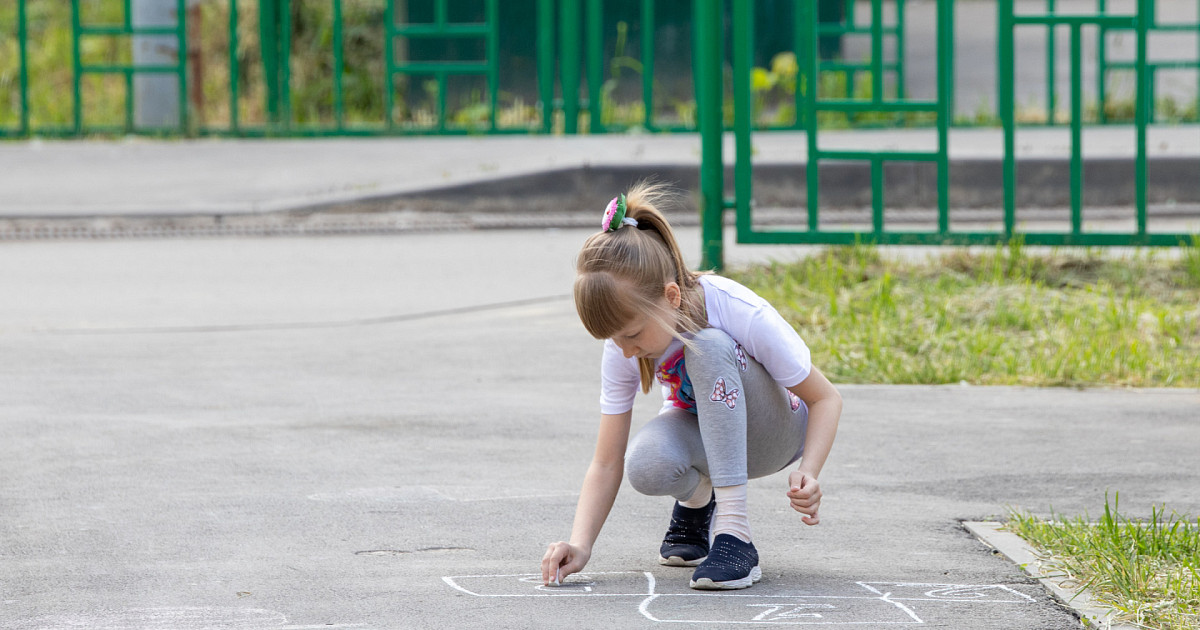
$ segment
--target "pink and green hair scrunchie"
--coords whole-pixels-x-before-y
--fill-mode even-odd
[[[602,231],[609,232],[615,231],[624,225],[637,226],[637,220],[626,216],[627,209],[625,195],[621,194],[611,200],[606,209],[602,223]]]

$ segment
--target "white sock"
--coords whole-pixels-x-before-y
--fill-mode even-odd
[[[711,531],[713,537],[719,534],[724,533],[733,535],[745,542],[752,542],[747,512],[747,486],[744,484],[735,486],[718,487],[714,489],[716,500],[716,509]]]
[[[693,509],[697,509],[706,507],[712,498],[713,490],[710,479],[706,476],[701,475],[699,484],[696,490],[689,499],[679,502],[682,506]]]

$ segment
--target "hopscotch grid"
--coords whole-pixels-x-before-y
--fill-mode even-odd
[[[656,577],[649,571],[599,571],[587,575],[642,575],[647,581],[646,591],[634,593],[553,593],[549,592],[485,594],[475,592],[459,584],[458,580],[476,579],[517,578],[527,582],[529,578],[540,578],[541,574],[534,573],[446,576],[442,578],[446,584],[464,593],[478,597],[642,597],[636,610],[646,619],[657,623],[731,625],[761,624],[772,625],[874,625],[882,626],[921,625],[926,623],[915,611],[903,602],[932,601],[954,603],[970,603],[1023,604],[1037,602],[1034,598],[1002,584],[961,584],[867,581],[853,582],[875,596],[798,594],[704,593],[656,593]],[[851,621],[811,620],[782,621],[769,619],[739,620],[661,619],[650,610],[652,604],[669,597],[704,597],[734,600],[740,598],[762,600],[841,600],[878,601],[887,603],[907,616],[908,620],[855,620]],[[872,585],[925,590],[925,597],[893,597],[894,590],[881,590]],[[997,591],[1001,591],[1022,599],[982,599]],[[937,597],[937,592],[964,593],[974,592],[975,598],[959,596]],[[589,585],[595,582],[581,582],[580,585]]]
[[[890,599],[891,593],[883,594],[880,599],[887,602],[891,603],[899,608],[909,615],[916,623],[924,623],[916,614],[915,612],[900,602]]]
[[[665,594],[649,596],[639,607],[639,611],[648,619],[657,623],[720,624],[757,625],[917,625],[926,623],[914,613],[915,612],[897,601],[888,599],[889,593],[881,593],[879,597],[829,596],[793,596],[773,595],[761,596],[749,594],[717,594],[685,594],[673,595]],[[649,613],[649,604],[659,596],[664,597],[678,596],[683,597],[730,597],[808,599],[849,599],[882,601],[893,605],[908,615],[912,620],[900,621],[780,621],[758,620],[686,620],[660,619]]]
[[[994,589],[999,589],[1021,598],[1021,600],[981,600],[974,598],[935,597],[929,596],[921,598],[913,597],[897,597],[893,600],[915,601],[979,602],[984,603],[1032,603],[1037,602],[1034,598],[1026,594],[1001,584],[984,584],[964,585],[937,583],[880,582],[866,582],[860,581],[856,583],[874,593],[882,595],[882,592],[869,585],[874,584],[883,584],[895,586],[918,587],[930,587],[932,592],[940,589],[944,590],[963,591],[975,589],[987,590]]]
[[[536,573],[464,575],[460,576],[443,576],[442,580],[453,588],[470,595],[478,597],[643,597],[653,594],[655,583],[653,575],[647,572],[627,571],[610,571],[606,572],[588,572],[587,575],[624,575],[633,574],[647,577],[649,584],[649,592],[625,593],[555,593],[543,592],[535,594],[483,594],[472,591],[458,584],[455,580],[466,579],[493,578],[518,578],[541,577]]]

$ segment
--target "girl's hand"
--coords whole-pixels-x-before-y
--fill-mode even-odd
[[[541,564],[543,583],[547,585],[553,582],[560,585],[564,578],[583,569],[590,558],[590,550],[570,543],[560,541],[550,544]]]
[[[817,525],[820,521],[818,512],[822,494],[816,477],[801,471],[794,471],[789,476],[789,490],[787,494],[790,500],[791,507],[802,514],[802,522],[810,526]]]

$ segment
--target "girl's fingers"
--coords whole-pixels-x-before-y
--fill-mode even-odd
[[[542,576],[544,584],[548,584],[555,579],[563,560],[566,556],[566,545],[562,543],[552,543],[549,547],[542,561]]]

